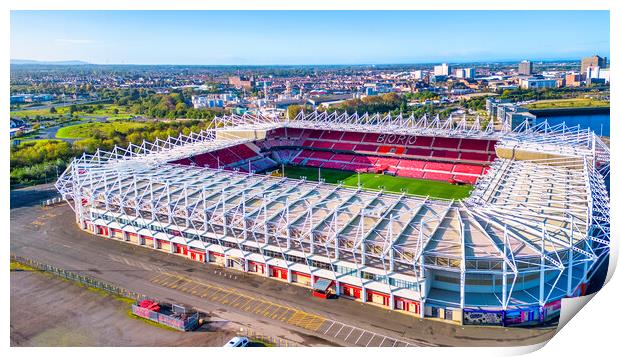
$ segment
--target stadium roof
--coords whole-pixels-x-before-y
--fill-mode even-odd
[[[609,151],[595,134],[586,129],[543,124],[533,127],[524,126],[517,131],[495,130],[493,124],[481,129],[478,121],[469,125],[453,120],[441,121],[437,118],[423,125],[412,119],[359,115],[315,114],[301,115],[293,121],[283,121],[253,116],[234,116],[218,118],[213,129],[194,134],[106,151],[101,150],[75,159],[58,181],[57,187],[65,199],[90,198],[99,209],[108,211],[110,207],[122,207],[125,212],[153,211],[155,215],[173,217],[171,225],[189,225],[198,233],[208,224],[226,223],[230,228],[283,237],[305,243],[311,234],[323,246],[337,247],[343,260],[349,253],[354,257],[360,245],[364,245],[368,256],[380,261],[431,265],[447,271],[487,271],[507,268],[516,273],[546,269],[564,270],[568,253],[573,260],[595,262],[608,251],[609,233],[609,200],[603,178],[608,174]],[[270,129],[285,126],[351,130],[369,130],[446,135],[458,135],[500,138],[498,148],[534,150],[556,154],[552,158],[527,160],[496,159],[489,171],[476,185],[471,197],[462,201],[452,201],[354,188],[316,182],[180,165],[168,163],[175,159],[234,145],[248,140],[218,134],[246,129]]]

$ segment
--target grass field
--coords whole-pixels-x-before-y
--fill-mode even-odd
[[[414,195],[429,196],[437,198],[452,199],[462,199],[468,197],[473,187],[470,185],[453,185],[446,182],[399,177],[387,175],[367,173],[359,174],[359,180],[363,188],[372,189],[380,189],[381,187],[386,191],[398,193],[404,192]],[[328,183],[337,183],[341,180],[344,186],[358,187],[358,176],[355,172],[329,169],[320,169],[321,178]],[[284,176],[292,178],[299,178],[303,176],[312,181],[318,181],[319,170],[313,167],[291,166],[284,166]]]
[[[610,107],[610,101],[604,101],[600,100],[585,98],[576,98],[572,99],[544,100],[533,102],[525,107],[534,110],[547,109],[570,108],[585,108],[606,107]]]
[[[105,133],[111,134],[115,132],[126,134],[128,132],[133,129],[140,128],[146,126],[145,123],[114,121],[115,122],[101,123],[87,123],[68,126],[59,129],[56,135],[57,138],[69,139],[86,138],[93,137],[94,133],[98,131]]]
[[[78,111],[74,112],[74,116],[81,117],[105,117],[111,120],[127,119],[133,116],[127,107],[113,104],[98,104],[103,108],[99,109],[94,109],[92,113],[87,113],[83,111]],[[44,117],[58,118],[69,114],[70,106],[57,106],[55,115],[50,113],[50,108],[28,109],[12,111],[10,112],[10,116],[16,118],[21,118],[28,117],[32,119],[38,115]],[[99,105],[87,105],[92,108],[95,108]]]

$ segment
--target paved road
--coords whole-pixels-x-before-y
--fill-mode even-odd
[[[285,330],[289,334],[303,337],[306,345],[386,346],[391,345],[426,346],[430,345],[485,346],[525,345],[539,343],[552,337],[556,329],[509,329],[490,327],[459,326],[423,319],[346,299],[324,300],[311,297],[308,289],[267,278],[220,268],[213,265],[194,262],[181,257],[109,239],[94,236],[78,229],[74,222],[74,216],[68,204],[46,208],[38,207],[42,195],[50,195],[49,187],[40,189],[15,190],[11,192],[11,253],[67,269],[75,270],[157,298],[178,301],[234,321],[244,320]]]

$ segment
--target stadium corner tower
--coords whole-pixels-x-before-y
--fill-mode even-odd
[[[107,151],[100,150],[74,159],[55,185],[74,210],[78,227],[104,239],[111,239],[271,278],[312,288],[319,281],[340,296],[382,306],[418,317],[448,320],[462,324],[517,326],[543,324],[559,316],[561,299],[591,292],[595,276],[606,273],[610,240],[608,180],[610,155],[607,147],[591,129],[524,122],[514,129],[507,123],[481,124],[480,120],[424,118],[311,112],[301,113],[293,120],[248,115],[216,117],[210,130]],[[459,201],[336,184],[270,175],[284,164],[363,172],[472,185],[471,195]]]

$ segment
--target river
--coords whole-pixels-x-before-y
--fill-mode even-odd
[[[550,116],[546,117],[543,115],[536,116],[538,120],[547,119],[550,125],[558,124],[564,122],[570,127],[579,125],[583,128],[588,127],[597,133],[597,135],[604,136],[610,136],[610,113],[604,114],[580,114],[570,115]]]

